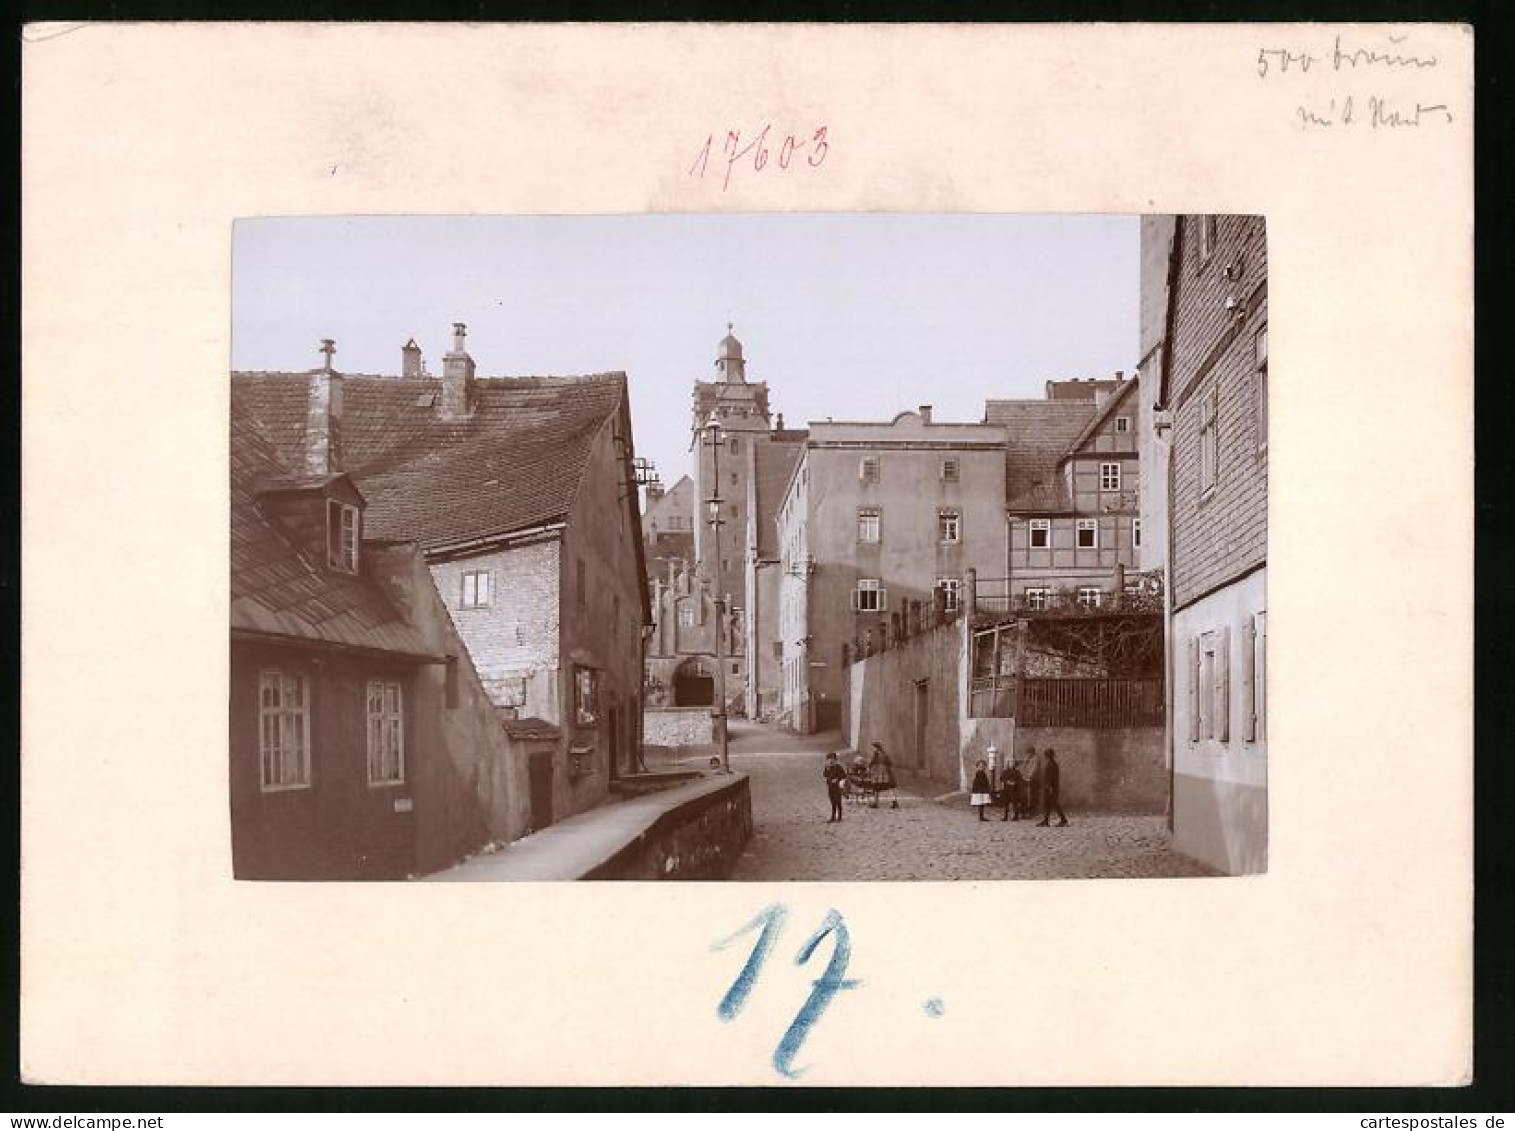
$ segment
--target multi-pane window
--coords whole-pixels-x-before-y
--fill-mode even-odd
[[[1121,486],[1121,466],[1119,462],[1101,462],[1100,467],[1100,486],[1102,491],[1119,491]]]
[[[1034,519],[1029,522],[1030,548],[1049,548],[1051,543],[1051,521],[1046,519]]]
[[[941,479],[945,482],[958,482],[960,477],[960,464],[958,458],[946,458],[941,461]]]
[[[599,711],[598,704],[599,674],[597,670],[586,666],[576,665],[573,670],[574,678],[574,705],[576,722],[582,726],[597,723]]]
[[[1079,606],[1088,609],[1100,608],[1101,599],[1101,590],[1097,587],[1086,586],[1078,588],[1077,601]]]
[[[1114,422],[1114,429],[1117,434],[1126,434],[1130,432],[1131,420],[1130,416],[1116,416]]]
[[[852,606],[854,611],[863,612],[880,612],[885,608],[886,591],[881,588],[879,580],[872,578],[860,578],[852,596]]]
[[[1098,522],[1094,519],[1077,519],[1076,524],[1076,547],[1082,549],[1091,549],[1098,548]]]
[[[307,683],[303,674],[268,668],[260,673],[259,700],[261,788],[268,791],[309,787],[310,783],[309,706]]]
[[[393,784],[404,782],[404,756],[402,688],[398,681],[386,680],[369,680],[367,687],[367,746],[368,780],[371,785]]]
[[[938,527],[939,541],[943,543],[958,543],[961,539],[961,513],[954,509],[943,509],[938,512]]]
[[[955,612],[960,608],[961,588],[961,579],[953,577],[946,577],[937,579],[935,587],[940,594],[945,612]]]
[[[358,564],[359,513],[356,507],[331,499],[328,503],[327,537],[329,566],[349,572],[356,572]]]
[[[1027,587],[1024,591],[1025,604],[1027,608],[1035,610],[1048,608],[1050,604],[1051,590],[1046,587]]]
[[[1255,335],[1254,346],[1257,373],[1256,382],[1256,427],[1259,449],[1267,448],[1268,441],[1268,330],[1265,324]]]
[[[465,571],[461,577],[461,607],[466,609],[490,606],[492,598],[492,574],[487,569],[477,571]]]
[[[1201,495],[1207,494],[1214,488],[1218,475],[1218,388],[1213,388],[1201,397],[1200,441],[1199,484]]]
[[[857,541],[865,543],[876,543],[880,541],[881,529],[881,510],[876,507],[859,508],[858,515],[858,524]]]
[[[859,477],[865,483],[877,483],[880,478],[880,462],[879,457],[862,457],[859,466]]]
[[[1213,255],[1216,247],[1217,239],[1217,221],[1215,215],[1204,215],[1199,218],[1198,260],[1198,266],[1203,267]]]
[[[695,622],[694,608],[692,603],[687,600],[679,603],[678,608],[678,625],[685,627],[693,626]]]

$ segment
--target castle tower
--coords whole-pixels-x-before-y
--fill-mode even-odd
[[[744,584],[743,557],[747,541],[748,493],[753,443],[760,443],[770,429],[767,383],[748,381],[743,347],[728,322],[728,333],[719,343],[715,364],[718,380],[695,382],[691,426],[691,450],[695,457],[695,555],[697,572],[740,605]],[[709,502],[717,493],[721,503],[721,554],[717,561],[709,517]],[[718,448],[711,443],[709,427],[717,424],[721,438]]]

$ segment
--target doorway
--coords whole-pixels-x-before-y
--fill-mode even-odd
[[[552,810],[553,784],[553,750],[540,750],[531,752],[529,760],[529,784],[532,831],[539,831],[551,825],[553,820]]]
[[[927,741],[927,724],[929,705],[929,680],[919,680],[914,683],[914,743],[915,765],[917,770],[924,771],[927,763],[926,745]]]
[[[621,735],[621,712],[619,706],[612,706],[609,711],[609,777],[612,782],[620,777]]]
[[[690,659],[681,664],[674,673],[674,705],[679,707],[692,706],[714,706],[714,670],[700,660]]]

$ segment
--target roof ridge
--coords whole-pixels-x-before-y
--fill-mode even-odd
[[[1104,400],[1104,404],[1096,406],[1094,415],[1077,437],[1065,450],[1064,455],[1070,455],[1076,452],[1097,430],[1111,414],[1116,406],[1128,396],[1130,392],[1137,384],[1136,380],[1123,382],[1123,387],[1119,388]]]

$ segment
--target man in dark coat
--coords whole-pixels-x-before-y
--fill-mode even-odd
[[[1048,827],[1051,813],[1055,810],[1060,818],[1059,827],[1067,826],[1069,822],[1060,805],[1060,768],[1055,757],[1055,752],[1051,747],[1044,752],[1041,779],[1043,806],[1043,819],[1038,823],[1038,827]]]
[[[831,815],[826,823],[839,822],[843,819],[843,801],[842,784],[846,779],[846,772],[837,759],[835,752],[827,754],[823,776],[827,786],[831,809]]]
[[[1023,781],[1018,762],[1013,759],[1001,772],[1001,789],[1003,808],[1002,821],[1019,820],[1023,815],[1021,792]]]

